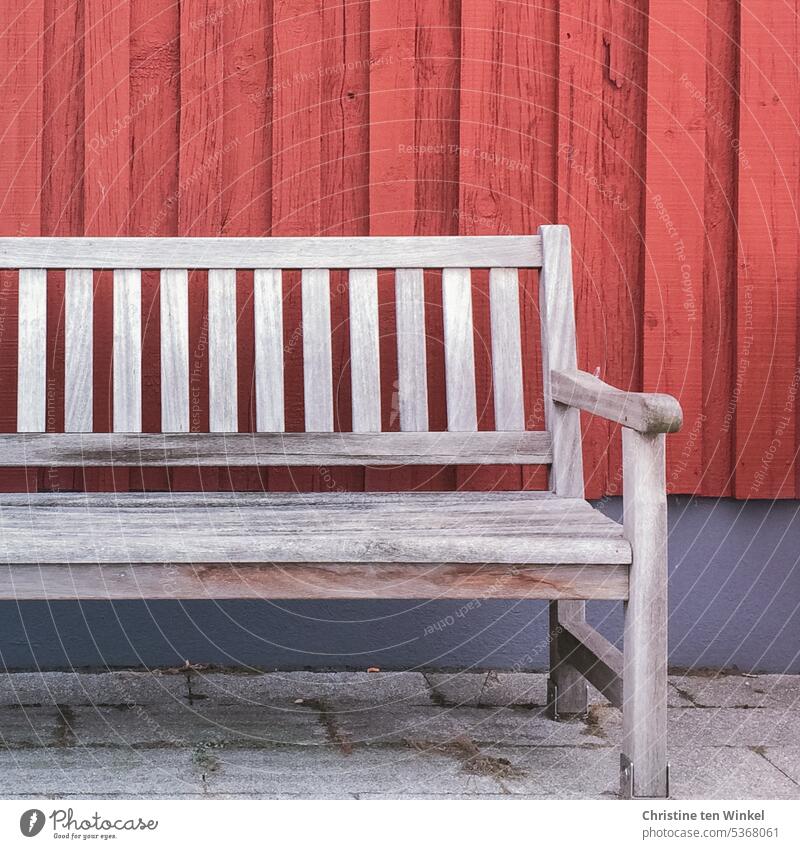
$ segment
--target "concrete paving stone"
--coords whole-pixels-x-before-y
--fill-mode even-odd
[[[517,706],[545,706],[547,699],[547,676],[543,674],[513,673],[501,673],[490,672],[485,677],[485,682],[482,687],[479,695],[477,704],[484,706],[496,706],[500,707]]]
[[[184,700],[188,697],[187,680],[185,674],[160,674],[156,672],[135,672],[121,671],[95,674],[67,672],[22,673],[0,674],[0,705],[115,704],[130,702],[145,704]]]
[[[676,799],[800,799],[800,787],[758,753],[748,748],[721,748],[686,746],[684,740],[672,742],[669,750],[670,772],[670,796]]]
[[[123,797],[169,798],[175,794],[203,794],[203,785],[200,776],[192,767],[192,750],[159,749],[139,751],[129,749],[76,747],[32,750],[12,750],[0,751],[0,798],[6,798],[10,795],[25,797],[56,797],[79,794],[89,797],[116,795]]]
[[[615,745],[604,728],[605,716],[592,723],[578,719],[555,722],[546,717],[542,709],[478,708],[456,707],[452,708],[412,708],[404,709],[388,708],[335,715],[334,721],[342,734],[353,744],[400,743],[408,740],[441,742],[467,738],[479,744],[501,744],[509,746],[569,746],[583,745],[604,746]]]
[[[191,705],[172,704],[135,706],[129,709],[80,707],[74,710],[73,734],[78,744],[128,746],[158,745],[181,747],[215,743],[254,747],[290,743],[313,746],[325,744],[330,739],[319,712],[308,707],[291,705],[281,709],[259,707],[255,710],[248,704],[223,705],[202,702]]]
[[[455,672],[453,673],[426,673],[425,678],[434,692],[434,697],[437,703],[449,706],[463,706],[476,707],[481,704],[481,699],[488,683],[489,673]]]
[[[785,675],[770,675],[748,676],[729,674],[721,674],[713,676],[690,675],[674,676],[670,678],[674,686],[690,704],[701,707],[757,707],[782,708],[800,711],[800,677]]]
[[[514,782],[507,782],[507,788],[513,796],[538,799],[616,798],[618,794],[619,776],[619,756],[616,748],[594,749],[575,747],[538,747],[510,748],[502,746],[481,748],[487,754],[509,760],[523,772],[522,776]]]
[[[789,745],[781,747],[765,747],[758,750],[760,754],[791,780],[796,784],[798,795],[800,795],[800,745]]]
[[[212,753],[216,760],[215,769],[206,774],[206,787],[209,794],[256,794],[270,798],[276,795],[293,795],[304,798],[327,796],[343,798],[380,791],[390,797],[414,797],[418,794],[458,793],[472,796],[502,792],[496,780],[488,776],[469,774],[458,757],[436,752],[421,752],[408,746],[356,749],[349,756],[332,749],[314,749],[299,747],[283,747],[258,751],[221,749]]]
[[[422,674],[413,672],[377,673],[358,672],[346,673],[280,672],[255,675],[198,672],[192,675],[191,691],[194,696],[211,699],[222,704],[241,702],[257,705],[282,707],[299,699],[320,701],[329,706],[342,709],[364,705],[433,705],[431,692]]]
[[[56,707],[16,707],[2,706],[0,710],[0,749],[40,748],[59,744],[63,742],[68,723]]]
[[[745,747],[762,746],[766,747],[792,745],[800,738],[800,711],[791,711],[767,708],[698,708],[671,711],[668,716],[668,739],[681,741],[681,745]]]

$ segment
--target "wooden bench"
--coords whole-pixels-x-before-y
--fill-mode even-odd
[[[1,550],[0,599],[261,598],[489,598],[550,600],[550,707],[555,718],[586,712],[586,678],[624,712],[622,794],[656,798],[667,795],[666,724],[667,581],[664,434],[681,426],[680,405],[670,396],[623,392],[577,369],[569,231],[564,226],[545,226],[535,236],[408,238],[0,238],[0,268],[19,269],[18,432],[0,436],[4,467],[247,466],[393,466],[403,464],[550,464],[549,491],[474,493],[41,493],[0,495]],[[584,500],[579,410],[607,417],[623,425],[624,525],[609,520]],[[540,268],[540,308],[546,431],[525,430],[518,272],[519,268]],[[93,432],[93,269],[113,269],[113,434]],[[191,433],[187,270],[207,268],[210,433]],[[282,269],[301,269],[305,433],[285,433]],[[353,433],[334,433],[329,269],[349,269],[349,294]],[[161,433],[142,433],[141,268],[160,269]],[[377,269],[395,269],[400,432],[381,432]],[[447,432],[429,432],[423,269],[442,269]],[[65,433],[47,433],[46,307],[48,269],[65,269]],[[238,433],[236,269],[254,269],[256,433]],[[471,268],[489,268],[495,432],[477,431]],[[624,654],[585,624],[586,599],[625,600]]]

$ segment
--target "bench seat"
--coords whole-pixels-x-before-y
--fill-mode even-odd
[[[312,596],[314,577],[339,568],[339,596],[360,596],[358,587],[347,589],[346,570],[369,596],[370,575],[383,568],[382,595],[386,594],[385,580],[400,585],[390,595],[407,597],[423,591],[403,583],[425,577],[426,591],[436,595],[474,597],[495,579],[497,597],[542,597],[543,588],[531,586],[542,574],[569,581],[573,590],[576,578],[596,583],[605,580],[610,597],[625,597],[631,550],[621,527],[581,499],[557,497],[551,493],[439,493],[182,493],[0,494],[0,555],[6,564],[14,564],[17,582],[22,563],[49,575],[43,597],[75,597],[70,580],[88,580],[87,565],[106,575],[106,585],[95,588],[101,598],[114,589],[107,583],[117,574],[132,582],[132,597],[153,597],[132,575],[130,567],[161,566],[149,577],[165,576],[164,563],[175,569],[185,563],[182,574],[220,581],[226,572],[237,579],[230,587],[241,598],[241,582],[248,580],[248,571],[235,566],[260,567],[251,596]],[[434,585],[442,568],[451,576],[460,563],[466,584],[458,591]],[[276,576],[282,563],[296,567]],[[281,580],[280,590],[263,583]]]

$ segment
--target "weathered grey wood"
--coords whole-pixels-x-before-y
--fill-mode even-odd
[[[141,271],[137,269],[123,269],[114,271],[113,332],[113,416],[114,431],[122,433],[141,431]]]
[[[188,295],[188,272],[184,269],[166,269],[161,271],[160,286],[161,403],[161,430],[166,433],[177,433],[188,432],[190,428],[189,354],[188,317],[189,308]]]
[[[561,622],[561,630],[558,636],[560,654],[617,708],[621,708],[623,703],[623,654],[605,638],[584,621],[566,619]]]
[[[17,429],[21,432],[43,432],[46,427],[46,318],[47,296],[47,271],[41,268],[26,268],[19,271],[18,322],[18,358]]]
[[[537,267],[541,264],[541,240],[536,236],[502,236],[382,237],[314,237],[262,238],[240,237],[199,238],[109,237],[99,238],[43,237],[0,237],[0,268],[88,268],[92,269],[167,268],[207,269],[212,268],[250,269],[263,268],[350,268]]]
[[[102,494],[85,495],[82,503],[73,500],[53,505],[53,498],[2,499],[3,532],[0,542],[0,562],[25,563],[293,563],[319,562],[416,563],[470,563],[479,572],[485,564],[532,565],[628,565],[631,548],[623,537],[621,526],[568,500],[531,498],[519,493],[515,499],[496,499],[408,498],[394,502],[335,493],[333,498],[314,498],[310,508],[304,494],[262,494],[260,499],[201,500],[194,494],[169,493],[132,498]]]
[[[333,420],[332,365],[329,273],[327,269],[304,269],[302,273],[302,307],[305,427],[308,432],[333,432]]]
[[[621,781],[623,794],[644,797],[665,797],[667,793],[667,763],[666,740],[667,702],[667,519],[665,465],[665,436],[645,434],[626,428],[622,432],[624,532],[631,545],[633,557],[630,580],[630,596],[625,606],[624,651],[622,773]]]
[[[550,488],[559,495],[581,498],[583,494],[582,451],[579,410],[559,405],[553,398],[550,378],[551,370],[577,370],[577,357],[573,291],[571,247],[569,229],[561,225],[540,226],[543,258],[539,285],[543,373],[543,390],[546,426],[553,438],[553,463],[550,470]],[[554,714],[570,715],[586,713],[587,705],[586,687],[582,677],[574,667],[562,660],[559,650],[559,640],[550,638],[550,688],[555,697],[550,703]],[[569,617],[573,622],[586,619],[583,601],[552,602],[549,616],[551,636],[558,629],[560,618]]]
[[[490,306],[492,349],[492,366],[495,422],[496,430],[513,431],[525,429],[519,295],[518,273],[516,269],[491,269],[490,274]]]
[[[401,431],[427,431],[429,426],[428,413],[424,274],[423,269],[396,269],[395,276],[396,313],[398,357],[398,398],[400,425]]]
[[[91,432],[93,425],[93,273],[90,269],[66,270],[65,282],[65,432]]]
[[[353,269],[349,276],[349,294],[352,414],[352,431],[357,432],[381,432],[381,397],[380,376],[377,271],[373,269]]]
[[[678,400],[668,394],[629,392],[615,388],[589,373],[577,370],[568,372],[556,371],[551,372],[551,390],[555,401],[619,422],[625,426],[644,433],[666,433],[678,431],[682,424],[682,411]]]
[[[580,414],[577,409],[558,404],[552,394],[551,373],[555,371],[577,371],[577,356],[573,293],[571,248],[569,228],[561,225],[540,226],[543,252],[543,262],[540,274],[540,303],[543,374],[543,387],[546,428],[552,433],[554,458],[550,473],[550,488],[562,496],[583,497],[583,479]]]
[[[445,564],[324,563],[232,566],[229,562],[200,564],[133,564],[125,563],[97,565],[0,565],[0,600],[151,599],[309,599],[313,598],[354,599],[500,598],[553,599],[564,595],[616,599],[627,593],[627,567],[613,566],[481,566]]]
[[[177,434],[143,434],[134,431],[114,434],[0,434],[0,455],[7,467],[31,466],[222,465],[284,465],[313,466],[480,463],[548,463],[551,457],[551,438],[546,432],[400,433],[366,434],[341,433]]]
[[[254,292],[256,411],[256,429],[262,432],[282,432],[285,426],[284,407],[284,363],[282,299],[282,277],[280,269],[257,269],[254,273]]]
[[[237,351],[237,328],[236,273],[235,269],[209,269],[208,274],[208,307],[209,383],[209,427],[212,432],[238,432]]]
[[[463,432],[477,430],[476,398],[471,283],[470,269],[445,268],[442,273],[442,291],[444,330],[445,370],[448,430]]]

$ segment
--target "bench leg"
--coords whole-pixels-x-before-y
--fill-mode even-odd
[[[664,435],[650,436],[623,429],[624,499],[624,528],[633,552],[628,601],[625,606],[623,678],[623,737],[621,761],[621,795],[626,798],[640,797],[663,798],[668,797],[667,730],[667,520],[664,469]]]
[[[549,630],[550,670],[548,682],[548,710],[550,717],[557,720],[563,717],[578,715],[584,716],[587,712],[587,686],[584,678],[576,669],[562,658],[559,653],[558,636],[560,629],[559,623],[569,618],[585,621],[585,603],[581,601],[554,601],[549,604]]]

